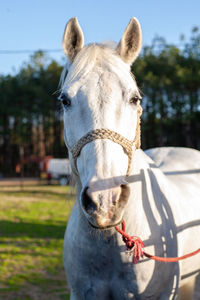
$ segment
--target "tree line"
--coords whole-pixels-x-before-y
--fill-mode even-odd
[[[182,36],[180,47],[167,44],[163,38],[155,38],[150,46],[144,47],[141,55],[133,65],[132,70],[143,95],[142,104],[143,108],[142,123],[142,149],[163,146],[180,146],[200,149],[200,30],[196,27],[192,29],[190,40],[186,42]],[[29,62],[23,66],[16,75],[0,76],[0,173],[4,176],[13,176],[16,172],[16,167],[20,160],[27,160],[25,175],[38,175],[38,161],[44,157],[49,155],[60,158],[68,156],[63,137],[62,109],[57,98],[59,93],[58,84],[63,65],[51,59],[44,52],[38,51],[31,56]]]
[[[143,93],[143,99],[142,104],[143,108],[142,125],[142,145],[144,149],[160,146],[174,146],[191,147],[196,149],[200,149],[200,35],[198,27],[194,27],[189,42],[184,42],[184,38],[182,35],[182,42],[181,49],[172,45],[167,45],[163,38],[155,38],[151,47],[145,47],[142,54],[132,67],[134,74]]]

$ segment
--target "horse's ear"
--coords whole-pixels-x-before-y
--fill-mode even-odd
[[[142,46],[142,33],[139,21],[135,18],[133,16],[130,21],[124,32],[121,40],[117,47],[117,50],[119,54],[124,61],[129,64],[132,64],[138,56]]]
[[[70,19],[65,28],[64,36],[63,37],[63,41],[62,46],[63,44],[63,49],[65,53],[68,57],[71,62],[73,62],[74,59],[77,54],[82,48],[84,44],[84,36],[80,26],[76,17]]]

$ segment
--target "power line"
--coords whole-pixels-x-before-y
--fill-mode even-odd
[[[28,54],[36,52],[41,51],[45,53],[53,53],[60,52],[63,50],[61,49],[39,49],[37,50],[0,50],[0,54]]]
[[[37,49],[32,50],[28,49],[14,50],[0,50],[0,54],[28,54],[40,51],[46,53],[55,53],[62,52],[64,51],[60,48],[58,49]],[[185,44],[182,42],[178,43],[166,44],[156,45],[158,47],[165,45],[163,46],[173,46],[179,48],[183,47]],[[144,45],[145,48],[145,46],[149,47],[148,45]]]

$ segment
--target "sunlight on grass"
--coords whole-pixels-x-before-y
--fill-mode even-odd
[[[1,187],[0,190],[0,299],[24,300],[45,299],[69,299],[63,267],[62,254],[63,241],[66,224],[74,202],[75,194],[74,189],[68,187],[52,186],[24,186],[23,190],[19,187]]]

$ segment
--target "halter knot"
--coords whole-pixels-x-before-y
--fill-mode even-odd
[[[122,235],[122,239],[126,246],[126,251],[127,249],[128,253],[133,253],[133,263],[135,264],[139,261],[140,257],[143,257],[144,251],[144,247],[145,247],[143,242],[140,238],[136,236],[132,236],[128,235],[125,231],[125,222],[123,219],[122,224],[122,229],[116,226],[115,229]]]

